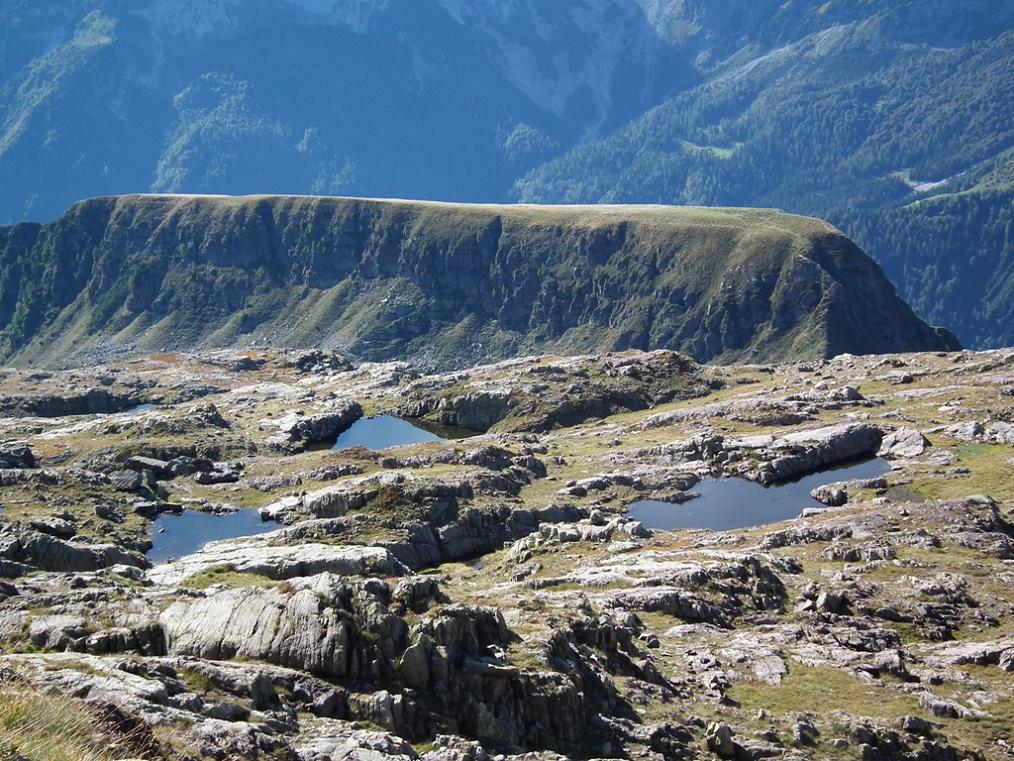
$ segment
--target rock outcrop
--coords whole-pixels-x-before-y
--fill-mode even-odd
[[[271,579],[282,580],[327,572],[350,575],[371,574],[398,575],[406,570],[386,549],[378,547],[360,547],[304,543],[296,545],[272,545],[266,543],[264,534],[258,540],[240,540],[211,543],[200,551],[173,562],[153,568],[148,575],[156,583],[176,585],[184,583],[190,577],[201,572],[224,567],[235,573],[257,574]]]
[[[789,434],[776,441],[768,448],[776,456],[760,467],[756,474],[756,480],[763,484],[771,484],[854,459],[871,456],[878,451],[884,433],[874,425],[846,423]]]
[[[282,449],[291,448],[295,445],[310,445],[322,443],[333,443],[337,437],[363,415],[362,407],[357,402],[346,402],[329,411],[307,415],[295,413],[288,414],[276,423],[278,434],[268,439],[268,444]]]
[[[66,395],[8,395],[0,397],[0,412],[7,415],[51,417],[92,414],[104,414],[121,412],[141,404],[143,401],[134,396],[112,392],[98,387],[81,393]]]
[[[4,442],[0,444],[0,468],[7,468],[28,469],[36,467],[36,460],[34,454],[28,444],[24,442]]]
[[[879,453],[883,456],[897,458],[913,458],[923,454],[930,445],[929,440],[919,431],[908,428],[901,428],[884,437]]]
[[[29,529],[20,529],[0,524],[0,576],[14,576],[38,570],[64,572],[89,571],[119,565],[143,567],[147,564],[143,556],[112,543],[98,544],[89,544],[67,541],[51,534],[51,527],[44,531]],[[46,529],[48,524],[35,524]]]

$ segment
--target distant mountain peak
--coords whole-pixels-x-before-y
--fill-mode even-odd
[[[172,34],[198,38],[214,33],[226,33],[234,31],[243,23],[245,17],[262,12],[261,8],[253,9],[243,0],[148,0],[147,5],[141,5],[134,11],[150,21],[155,28],[167,31]],[[376,16],[388,10],[391,0],[272,0],[280,10],[288,7],[300,10],[317,22],[347,27],[358,34],[365,33]]]
[[[242,7],[242,0],[149,0],[148,4],[137,6],[136,12],[151,23],[153,28],[175,35],[196,38],[200,38],[214,32],[223,33],[236,28],[238,24],[235,14],[236,10]]]

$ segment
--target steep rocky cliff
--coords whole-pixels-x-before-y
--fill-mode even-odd
[[[0,357],[16,364],[55,365],[144,352],[219,346],[320,346],[341,349],[365,360],[403,358],[442,368],[545,350],[564,352],[633,348],[672,348],[706,360],[771,360],[853,353],[956,349],[954,336],[923,324],[899,298],[877,264],[834,228],[817,220],[766,210],[628,206],[581,207],[472,205],[314,197],[121,196],[81,201],[54,223],[0,228]]]

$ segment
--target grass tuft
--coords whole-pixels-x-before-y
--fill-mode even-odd
[[[29,761],[109,761],[132,756],[129,737],[124,737],[113,728],[110,721],[80,701],[58,695],[42,692],[25,685],[0,681],[0,760],[14,759]]]

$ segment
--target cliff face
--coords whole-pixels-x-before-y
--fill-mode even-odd
[[[53,223],[0,228],[0,358],[19,364],[55,365],[147,352],[219,346],[318,346],[343,349],[364,360],[408,359],[443,368],[532,352],[673,348],[703,360],[771,360],[853,353],[954,349],[958,343],[948,332],[927,326],[900,300],[878,266],[833,227],[817,220],[763,210],[628,206],[565,207],[472,205],[314,197],[244,197],[122,196],[82,201]]]

